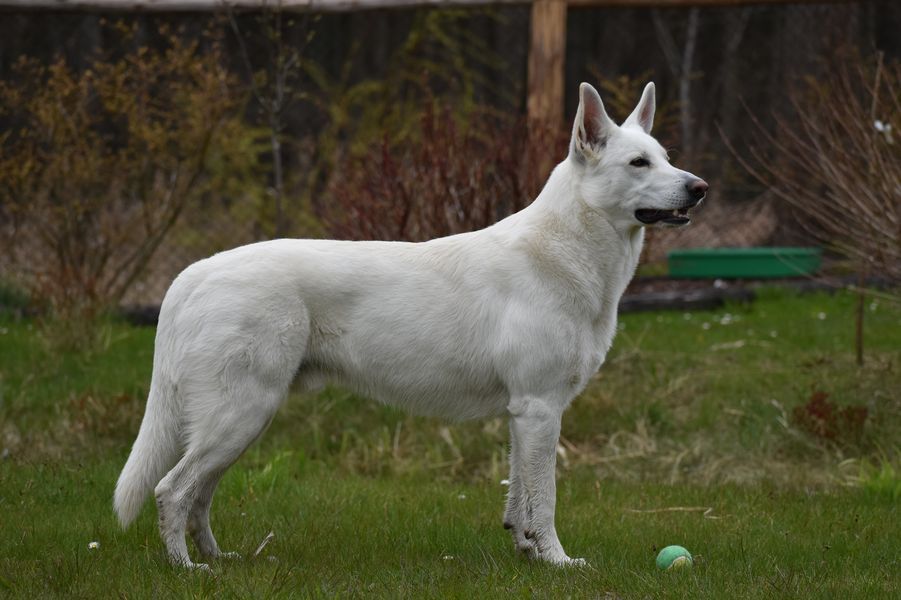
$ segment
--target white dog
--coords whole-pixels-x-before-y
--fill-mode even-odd
[[[706,182],[669,164],[664,150],[649,134],[655,110],[654,85],[648,83],[636,108],[620,128],[608,117],[596,89],[583,82],[568,157],[555,168],[542,192],[529,207],[483,230],[417,243],[278,240],[239,247],[191,265],[175,279],[161,307],[149,397],[139,433],[115,489],[115,509],[124,527],[134,520],[150,490],[155,492],[162,536],[173,564],[208,568],[190,561],[184,534],[189,531],[201,555],[212,558],[222,555],[209,526],[210,501],[222,475],[267,426],[295,380],[306,390],[334,380],[360,393],[417,413],[458,420],[510,415],[510,484],[504,519],[518,549],[559,566],[584,562],[567,556],[555,531],[555,453],[563,411],[600,367],[615,335],[618,302],[637,265],[646,224],[688,224],[687,211],[705,197]]]

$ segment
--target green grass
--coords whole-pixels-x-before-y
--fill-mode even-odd
[[[128,533],[118,531],[109,512],[109,488],[119,464],[111,460],[85,465],[31,465],[28,470],[2,466],[2,485],[9,499],[2,509],[11,526],[1,546],[0,570],[7,589],[23,596],[190,596],[212,594],[243,597],[360,595],[430,597],[591,597],[610,592],[627,597],[823,597],[886,597],[898,592],[898,540],[901,536],[898,505],[879,496],[850,491],[819,493],[721,486],[708,488],[608,482],[598,488],[589,472],[578,472],[560,481],[560,535],[572,553],[588,558],[592,568],[562,571],[516,557],[498,518],[504,490],[499,484],[447,484],[420,477],[373,478],[339,475],[289,454],[276,461],[276,468],[235,468],[223,482],[214,519],[222,545],[250,557],[269,530],[276,536],[258,557],[214,565],[216,577],[173,570],[166,565],[150,509]],[[653,565],[657,549],[670,543],[680,543],[695,552],[696,566],[688,573],[658,573]],[[713,507],[712,519],[697,513],[634,513],[628,511],[681,505]],[[98,550],[87,550],[90,541],[100,542]]]
[[[558,530],[568,553],[589,559],[590,569],[558,570],[517,557],[500,522],[504,494],[506,427],[502,420],[456,425],[407,416],[333,388],[313,397],[292,396],[265,437],[225,477],[214,502],[213,526],[222,547],[240,552],[246,559],[214,565],[215,577],[172,569],[166,564],[151,502],[128,532],[118,530],[111,508],[111,490],[139,424],[151,366],[153,330],[112,324],[104,344],[92,353],[58,353],[31,321],[0,320],[0,447],[9,453],[0,470],[0,596],[246,597],[333,596],[480,597],[769,598],[888,597],[899,594],[901,460],[901,309],[882,302],[867,307],[867,363],[857,368],[853,356],[853,296],[797,296],[773,290],[752,304],[708,312],[626,315],[606,365],[565,416],[558,496]],[[863,427],[847,427],[828,438],[808,429],[792,415],[816,392],[825,392],[836,407],[866,407]],[[673,542],[688,547],[698,560],[689,572],[658,573],[654,566],[655,551]],[[270,530],[276,537],[256,559],[253,551]]]

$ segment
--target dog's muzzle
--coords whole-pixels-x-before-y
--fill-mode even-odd
[[[686,191],[689,197],[688,201],[680,207],[668,210],[652,209],[640,209],[635,211],[635,215],[636,219],[647,225],[659,223],[670,225],[679,226],[690,223],[689,210],[699,204],[704,198],[708,189],[708,184],[703,180],[699,179],[695,179],[686,184]]]

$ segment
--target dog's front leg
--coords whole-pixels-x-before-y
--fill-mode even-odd
[[[527,509],[527,500],[523,485],[522,460],[522,444],[517,435],[517,429],[514,425],[514,421],[511,417],[510,426],[510,445],[509,462],[510,466],[509,485],[503,522],[504,528],[510,530],[517,550],[525,553],[531,556],[535,556],[535,543],[525,535],[529,521]]]
[[[511,403],[512,470],[517,472],[511,482],[511,494],[508,498],[508,509],[514,516],[518,511],[522,525],[522,534],[532,545],[530,552],[537,558],[561,565],[583,564],[585,560],[568,558],[558,538],[555,527],[556,481],[555,483],[556,449],[559,438],[562,406],[537,398],[525,398]],[[521,543],[517,537],[517,527],[513,527],[513,535],[519,548]],[[514,489],[514,482],[518,482],[518,489]]]

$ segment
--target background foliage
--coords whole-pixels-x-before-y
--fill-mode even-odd
[[[488,224],[531,200],[551,167],[564,156],[569,125],[531,135],[523,123],[529,7],[487,9],[403,10],[308,16],[267,11],[226,15],[126,15],[118,26],[97,15],[12,13],[0,23],[0,76],[6,96],[2,114],[5,194],[0,207],[0,244],[15,255],[0,266],[0,276],[31,290],[57,312],[101,313],[109,304],[158,304],[171,279],[187,264],[221,249],[274,236],[408,237],[413,240]],[[577,82],[588,79],[600,87],[613,115],[624,117],[647,78],[658,83],[657,133],[679,165],[705,177],[715,190],[695,226],[685,232],[655,232],[648,241],[647,260],[661,261],[670,247],[810,243],[811,237],[767,182],[754,177],[726,147],[747,148],[759,133],[778,131],[809,79],[819,80],[837,63],[856,69],[836,47],[856,48],[863,62],[879,49],[890,66],[901,51],[892,25],[901,22],[897,3],[877,1],[867,3],[676,10],[570,9],[565,77],[568,114],[575,109]],[[49,81],[65,102],[55,105],[37,81]],[[846,172],[843,183],[849,190],[867,183]],[[414,217],[409,227],[396,225],[403,214]],[[896,115],[879,116],[897,131]],[[855,113],[845,119],[869,122]],[[396,215],[379,223],[379,213]]]
[[[0,205],[4,226],[3,248],[18,279],[63,327],[90,320],[121,301],[189,206],[196,206],[215,195],[244,194],[238,183],[253,174],[257,157],[241,142],[252,134],[237,112],[243,99],[235,78],[222,67],[220,42],[209,37],[205,48],[164,27],[158,32],[164,41],[158,48],[141,45],[117,58],[98,58],[82,71],[72,70],[61,57],[46,65],[23,56],[15,65],[15,81],[0,81],[0,114],[10,125],[0,138]],[[123,25],[116,29],[126,46],[134,37],[134,30]],[[74,332],[73,341],[88,332]]]

